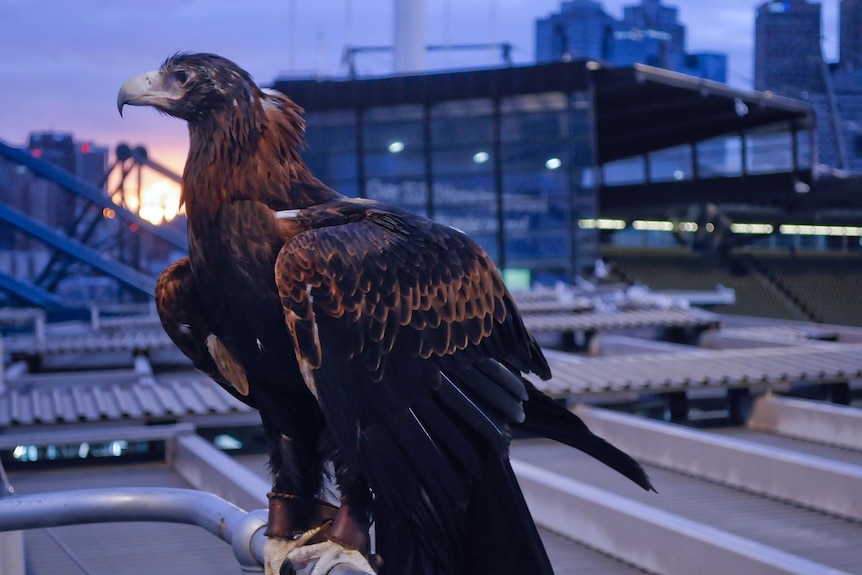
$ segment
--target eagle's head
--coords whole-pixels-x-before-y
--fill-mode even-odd
[[[124,105],[151,106],[164,113],[184,120],[193,124],[232,110],[236,104],[245,104],[260,96],[261,92],[247,72],[231,61],[218,55],[203,53],[178,53],[166,59],[159,69],[132,77],[125,82],[119,91],[117,103],[121,116]]]

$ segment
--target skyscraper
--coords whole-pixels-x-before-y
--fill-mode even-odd
[[[599,2],[591,0],[570,0],[562,2],[560,12],[536,21],[536,47],[537,61],[545,62],[579,58],[596,59],[620,66],[642,63],[722,82],[726,82],[726,55],[714,53],[704,54],[688,54],[685,50],[685,27],[678,22],[678,8],[663,5],[660,0],[642,0],[642,4],[625,7],[623,20],[617,20],[607,14]]]
[[[37,177],[22,167],[8,162],[0,162],[0,201],[55,230],[63,230],[73,227],[81,205],[74,195],[61,190],[49,180]],[[98,188],[104,188],[103,179],[107,168],[108,149],[89,142],[76,142],[70,133],[37,132],[30,135],[27,147],[28,152],[34,156],[52,163],[73,175]],[[20,234],[16,234],[9,228],[0,231],[0,248],[31,249],[42,245],[38,242]]]
[[[755,90],[770,90],[792,97],[807,99],[809,93],[823,93],[825,65],[822,58],[820,39],[821,33],[821,5],[803,0],[766,1],[756,9],[755,37],[754,86]]]
[[[621,30],[617,34],[616,51],[621,54],[626,54],[630,60],[632,52],[638,56],[629,63],[640,62],[668,69],[677,70],[681,69],[685,53],[685,27],[677,21],[677,8],[662,5],[660,0],[642,0],[641,6],[625,6]]]
[[[616,21],[606,13],[600,3],[592,0],[570,0],[562,2],[560,12],[536,21],[536,55],[538,63],[580,58],[605,60],[609,59]]]
[[[106,170],[108,150],[88,142],[74,142],[72,134],[51,132],[35,132],[30,135],[28,148],[31,154],[51,163],[97,187],[102,187],[102,180]],[[30,185],[26,205],[21,206],[25,213],[56,229],[66,228],[73,225],[76,215],[76,198],[71,194],[58,191],[54,185],[47,181],[36,179]]]
[[[841,0],[840,7],[840,41],[839,45],[840,67],[844,69],[856,69],[862,67],[862,0]]]

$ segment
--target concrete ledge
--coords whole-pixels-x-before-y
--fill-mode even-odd
[[[803,506],[862,522],[862,467],[838,462],[772,447],[767,448],[741,440],[727,438],[679,426],[594,408],[579,407],[574,410],[594,432],[608,440],[640,461],[687,473],[748,491],[788,501]]]
[[[526,499],[537,524],[652,572],[668,575],[719,575],[756,573],[760,575],[840,575],[844,572],[799,557],[663,511],[519,461],[511,461]]]
[[[209,443],[198,435],[190,433],[175,437],[168,442],[167,455],[168,462],[177,473],[197,489],[212,493],[244,509],[250,510],[268,507],[266,495],[271,489],[271,484]]]
[[[862,448],[862,409],[826,403],[788,398],[768,394],[760,397],[755,401],[753,411],[747,425],[750,429],[775,433],[857,450]]]

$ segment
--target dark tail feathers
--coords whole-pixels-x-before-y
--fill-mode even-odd
[[[622,474],[646,490],[656,491],[643,468],[629,455],[592,433],[581,419],[551,398],[535,388],[532,384],[525,380],[529,398],[524,404],[525,420],[513,426],[529,433],[549,438],[580,450]]]
[[[553,570],[509,461],[488,450],[486,457],[486,473],[474,486],[474,494],[469,505],[467,530],[459,574],[493,573],[497,575],[553,575]]]

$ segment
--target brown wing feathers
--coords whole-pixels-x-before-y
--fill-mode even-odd
[[[248,393],[248,384],[243,366],[238,362],[213,334],[211,325],[194,283],[188,258],[183,258],[168,266],[160,275],[155,287],[156,303],[163,329],[180,350],[190,359],[195,367],[209,376],[237,398],[255,408],[254,400]]]
[[[333,318],[343,318],[349,356],[366,357],[368,368],[380,377],[381,358],[390,352],[397,337],[403,337],[410,353],[422,358],[447,355],[479,343],[490,335],[495,325],[504,323],[507,317],[506,290],[484,251],[457,231],[439,226],[430,227],[422,220],[364,209],[362,217],[346,217],[340,221],[350,225],[316,227],[316,209],[303,210],[308,230],[288,240],[276,264],[277,279],[288,324],[296,335],[301,353],[317,368],[320,361],[319,341],[315,339],[313,307]],[[353,207],[350,202],[344,201],[335,206],[343,209]]]

